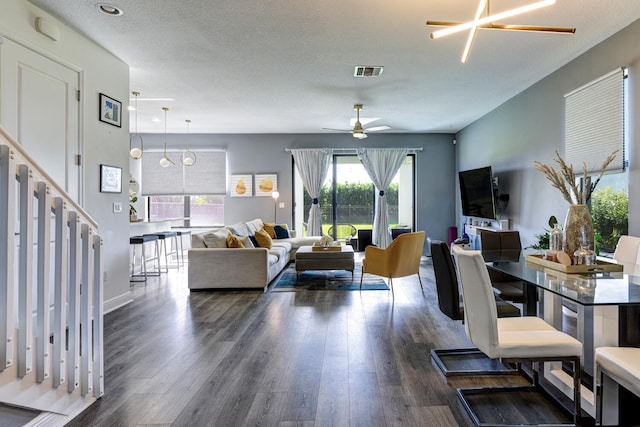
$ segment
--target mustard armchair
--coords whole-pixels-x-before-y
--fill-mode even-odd
[[[419,268],[425,237],[425,231],[400,234],[385,250],[374,246],[367,246],[365,250],[365,255],[362,261],[362,272],[360,284],[360,288],[362,288],[362,281],[364,273],[369,273],[385,277],[389,279],[389,284],[393,293],[392,278],[402,277],[417,274],[422,288],[422,282],[419,273]]]

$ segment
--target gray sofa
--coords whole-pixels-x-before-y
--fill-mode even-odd
[[[268,249],[264,247],[244,248],[227,248],[225,240],[229,233],[242,237],[252,236],[256,231],[263,229],[264,224],[261,218],[246,222],[242,222],[216,229],[191,234],[191,248],[188,252],[188,285],[190,289],[234,289],[257,288],[266,289],[269,284],[286,266],[291,261],[295,260],[295,253],[300,246],[311,245],[315,242],[320,240],[320,236],[306,237],[297,237],[294,230],[289,230],[290,238],[274,239],[272,248]]]

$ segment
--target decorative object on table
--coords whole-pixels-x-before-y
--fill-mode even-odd
[[[253,190],[253,176],[249,174],[237,174],[235,175],[231,175],[230,180],[230,197],[251,197]]]
[[[564,223],[564,251],[572,257],[580,245],[583,234],[583,227],[589,249],[594,249],[594,232],[591,217],[587,203],[609,164],[615,159],[618,150],[613,151],[603,162],[598,178],[592,182],[587,172],[587,165],[583,163],[582,168],[583,174],[582,187],[579,186],[572,165],[566,163],[557,150],[555,150],[556,157],[554,160],[559,166],[560,171],[538,161],[534,162],[536,169],[544,174],[551,182],[553,187],[558,189],[570,204]]]
[[[333,239],[329,236],[325,235],[323,235],[320,240],[319,245],[320,243],[320,246],[326,247],[332,244],[333,243]]]
[[[312,246],[312,250],[315,251],[341,251],[343,246],[338,243],[340,242],[336,242],[330,241],[332,242],[315,242]]]
[[[143,154],[144,150],[143,140],[142,136],[138,134],[138,97],[140,93],[136,91],[131,92],[134,96],[135,102],[134,109],[135,113],[134,124],[134,132],[130,136],[130,155],[132,159],[137,160],[141,158]]]
[[[586,228],[583,226],[581,243],[581,247],[574,252],[574,259],[576,265],[594,265],[596,262],[596,254],[594,250],[589,249],[589,243],[587,239],[586,232]]]
[[[277,191],[277,174],[255,174],[256,190],[256,196],[272,196],[272,192]]]
[[[186,135],[187,142],[187,150],[182,153],[180,157],[181,161],[184,166],[191,166],[195,165],[197,161],[197,157],[195,153],[190,150],[189,135],[190,137],[190,124],[191,120],[187,119],[185,121],[187,124],[187,137]]]
[[[602,273],[603,272],[623,272],[623,264],[612,263],[599,259],[596,260],[596,264],[592,265],[574,265],[570,264],[571,258],[564,252],[560,252],[558,255],[558,262],[545,259],[544,255],[540,254],[527,254],[525,258],[526,260],[526,265],[535,269],[543,271],[547,269],[554,270],[568,274]],[[565,256],[568,261],[567,263],[563,263],[560,258]]]
[[[121,109],[122,107],[120,102],[104,94],[100,93],[99,96],[99,120],[117,127],[121,127]]]
[[[100,192],[111,193],[122,193],[122,180],[121,176],[122,172],[122,168],[118,167],[101,164],[100,167]]]
[[[550,242],[549,249],[557,251],[561,251],[563,247],[563,232],[562,228],[559,223],[555,223],[553,228],[550,234]]]

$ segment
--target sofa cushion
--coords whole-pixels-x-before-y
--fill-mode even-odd
[[[227,237],[229,234],[229,230],[225,229],[220,229],[215,231],[207,233],[202,236],[205,244],[207,248],[227,248]]]
[[[264,225],[262,220],[258,218],[247,222],[246,221],[245,225],[248,231],[248,234],[251,235],[255,234],[258,231],[263,229]]]
[[[268,254],[267,257],[268,265],[270,266],[277,263],[278,262],[278,258],[277,256],[272,254]]]
[[[193,233],[191,236],[191,248],[206,248],[206,244],[204,242],[203,237],[204,233]]]
[[[285,247],[279,246],[275,246],[275,245],[270,249],[269,250],[269,254],[272,255],[276,255],[278,258],[278,260],[282,258],[283,257],[287,257],[288,260],[288,252]]]
[[[289,234],[288,228],[286,224],[279,224],[281,225],[276,225],[273,227],[276,239],[285,239],[290,237]]]
[[[292,248],[291,243],[287,241],[279,240],[274,240],[273,243],[272,247],[280,247],[284,248],[286,252],[290,252]]]
[[[296,250],[302,246],[312,246],[315,242],[319,242],[321,237],[319,236],[306,236],[304,237],[292,237],[288,239],[283,239],[282,242],[287,242],[291,244],[292,250]]]
[[[245,223],[240,222],[226,227],[227,228],[228,228],[230,232],[238,236],[246,236],[251,235],[254,233],[249,233],[249,231]]]
[[[254,235],[254,236],[258,243],[260,247],[271,248],[273,244],[273,242],[271,238],[265,230],[258,230]]]
[[[242,242],[241,240],[242,238],[235,235],[231,233],[229,233],[226,240],[227,246],[229,248],[244,248],[245,246]]]

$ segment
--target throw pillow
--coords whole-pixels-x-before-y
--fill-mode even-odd
[[[276,235],[274,228],[275,224],[276,223],[267,223],[265,222],[263,226],[263,228],[269,235],[272,239],[277,238]]]
[[[245,247],[239,237],[234,235],[234,234],[229,233],[227,237],[226,243],[228,248],[243,248]]]
[[[203,235],[203,239],[204,243],[207,248],[227,248],[227,237],[230,232],[226,229],[222,229]]]
[[[249,236],[246,236],[242,237],[238,237],[240,241],[244,246],[246,248],[254,248],[255,246]]]
[[[282,224],[280,225],[276,225],[273,227],[275,234],[276,239],[285,239],[290,237],[288,229],[286,224]]]
[[[254,236],[258,243],[260,247],[264,247],[270,249],[274,243],[268,233],[264,230],[260,230],[256,232]]]
[[[260,246],[254,235],[250,235],[252,236],[247,236],[250,240],[255,248],[260,247]]]

